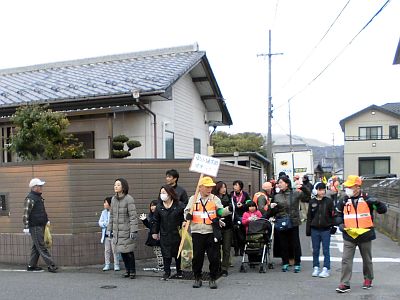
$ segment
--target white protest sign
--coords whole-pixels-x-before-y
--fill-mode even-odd
[[[203,155],[199,154],[196,153],[193,158],[189,169],[191,171],[200,173],[208,175],[214,177],[216,177],[219,169],[220,163],[220,159]]]

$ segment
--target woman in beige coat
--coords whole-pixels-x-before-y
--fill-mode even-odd
[[[110,213],[110,221],[107,230],[113,237],[113,242],[116,246],[116,251],[121,253],[125,266],[126,272],[122,277],[134,279],[136,277],[135,258],[134,254],[135,244],[135,240],[137,239],[138,221],[134,199],[128,194],[129,188],[127,181],[123,178],[119,178],[115,180],[114,189],[115,194],[112,199]]]

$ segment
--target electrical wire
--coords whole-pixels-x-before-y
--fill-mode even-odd
[[[295,71],[284,84],[281,88],[282,89],[286,87],[287,85],[300,70],[303,66],[309,59],[314,53],[321,43],[325,38],[333,27],[339,18],[350,2],[352,0],[348,0],[344,7],[341,10],[337,16],[324,34],[318,42],[311,50],[309,53],[297,68]]]
[[[389,3],[392,0],[387,0],[383,5],[373,16],[361,29],[342,49],[316,76],[301,89],[292,96],[290,97],[288,101],[291,101],[301,93],[305,90],[314,82],[332,65],[344,52],[353,42],[369,25],[374,19],[374,18],[378,16]],[[276,110],[286,105],[286,103],[283,103],[283,104],[273,109]]]

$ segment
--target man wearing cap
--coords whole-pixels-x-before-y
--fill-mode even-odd
[[[217,218],[229,215],[232,208],[226,207],[224,208],[220,199],[211,193],[212,188],[216,185],[210,177],[207,176],[202,178],[199,183],[199,192],[198,197],[195,201],[194,196],[191,196],[185,210],[185,220],[191,220],[191,229],[193,248],[193,253],[192,268],[195,279],[193,286],[193,288],[200,288],[202,284],[201,278],[205,252],[207,252],[210,268],[210,277],[209,286],[212,290],[217,288],[216,280],[219,269],[219,242],[214,239],[212,223],[219,219]]]
[[[253,199],[252,201],[257,204],[258,209],[262,214],[264,217],[266,213],[269,205],[271,201],[271,196],[273,187],[271,183],[267,181],[262,184],[262,191],[260,191],[254,194]]]
[[[44,200],[42,197],[43,185],[46,183],[38,178],[34,178],[30,181],[29,186],[31,190],[25,199],[23,221],[24,225],[23,233],[31,236],[33,244],[31,250],[31,254],[29,263],[27,267],[27,271],[41,271],[42,269],[37,264],[40,255],[48,266],[48,271],[54,273],[58,270],[49,252],[44,244],[44,235],[45,227],[48,222],[48,219],[44,204]]]
[[[369,197],[361,192],[362,179],[358,176],[350,174],[344,184],[346,196],[338,202],[337,209],[337,218],[336,222],[343,234],[343,238],[344,244],[342,260],[341,277],[340,283],[336,291],[339,293],[345,293],[350,291],[350,282],[352,274],[353,259],[357,245],[363,261],[363,274],[364,278],[363,289],[371,289],[374,277],[372,259],[372,240],[376,239],[373,223],[373,211],[375,210],[380,214],[386,213],[387,209],[385,204],[375,199]]]

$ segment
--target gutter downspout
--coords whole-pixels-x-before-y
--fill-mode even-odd
[[[144,110],[153,116],[154,123],[153,128],[153,133],[154,153],[154,158],[157,159],[157,130],[156,123],[156,114],[153,112],[142,103],[141,103],[139,99],[140,97],[139,91],[135,90],[132,90],[132,96],[135,100],[135,104],[140,108]]]

